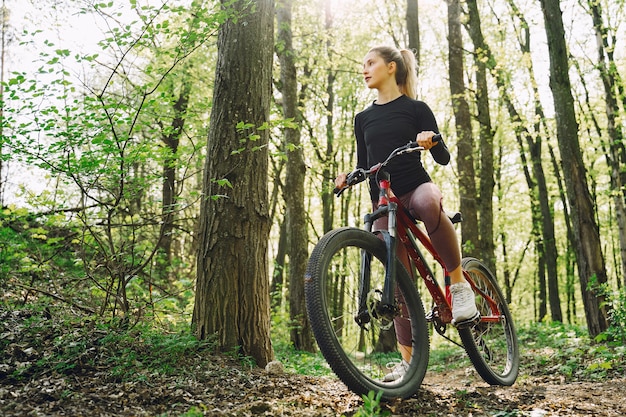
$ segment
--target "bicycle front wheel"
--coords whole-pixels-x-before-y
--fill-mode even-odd
[[[385,278],[386,248],[384,243],[373,234],[361,229],[348,227],[331,231],[322,238],[312,252],[305,277],[305,292],[308,316],[320,350],[335,374],[355,393],[362,395],[371,391],[382,392],[383,398],[406,398],[412,395],[419,389],[427,369],[429,353],[429,335],[423,307],[415,285],[400,262],[396,260],[397,287],[395,296],[398,307],[393,320],[389,316],[383,317],[376,313],[376,308],[381,299]],[[401,324],[410,326],[412,353],[404,377],[385,383],[386,376],[394,365],[400,364],[402,359],[398,349],[394,327]],[[369,268],[369,280],[361,280],[361,270]],[[360,307],[360,298],[367,307],[364,314],[362,302]]]
[[[462,267],[469,275],[475,286],[476,304],[481,316],[481,321],[472,328],[459,329],[459,334],[468,355],[476,370],[484,381],[492,385],[511,386],[518,376],[520,359],[517,338],[512,317],[504,297],[494,276],[482,262],[474,258],[463,258]]]

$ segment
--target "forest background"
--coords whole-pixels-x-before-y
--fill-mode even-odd
[[[426,158],[425,165],[444,192],[447,208],[460,208],[466,218],[460,231],[464,254],[483,258],[497,274],[518,324],[551,321],[584,325],[597,341],[624,337],[626,246],[624,115],[626,98],[622,76],[626,71],[624,2],[592,1],[383,1],[204,2],[196,1],[143,2],[21,1],[3,0],[0,168],[0,281],[5,307],[33,303],[122,323],[190,324],[199,338],[218,337],[221,350],[239,348],[262,365],[273,358],[270,330],[288,329],[289,343],[299,350],[315,350],[304,311],[301,283],[307,254],[324,232],[344,224],[356,225],[369,206],[366,187],[356,188],[339,200],[332,195],[332,178],[355,167],[355,143],[352,133],[353,117],[375,98],[362,82],[361,61],[370,46],[383,43],[415,49],[419,61],[420,97],[432,107],[455,163],[441,168]],[[225,60],[229,37],[225,27],[243,27],[262,13],[275,32],[258,49],[274,58],[266,62],[244,48]],[[246,108],[260,109],[253,118],[234,111],[226,121],[215,104],[229,88],[250,93],[237,95]],[[558,21],[562,21],[565,67],[559,62]],[[563,12],[544,24],[555,5]]]

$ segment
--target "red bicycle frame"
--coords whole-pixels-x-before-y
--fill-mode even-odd
[[[386,252],[395,254],[397,250],[388,246],[395,244],[402,244],[406,248],[408,255],[422,278],[434,301],[434,305],[431,318],[439,325],[444,325],[452,322],[452,316],[450,286],[450,280],[448,272],[442,259],[434,247],[426,232],[418,225],[416,220],[409,214],[400,201],[390,190],[390,179],[380,179],[379,184],[380,194],[378,204],[378,208],[373,214],[377,213],[375,217],[382,217],[382,213],[386,212],[391,218],[389,222],[389,234],[393,239],[383,239],[388,247]],[[498,305],[495,300],[475,285],[470,275],[463,271],[464,276],[473,288],[489,305],[492,314],[487,316],[481,316],[480,322],[500,322],[501,316]],[[427,264],[415,240],[419,241],[432,257],[443,268],[445,280],[445,293],[435,278],[431,269]],[[382,293],[391,293],[386,288]],[[390,280],[386,279],[385,285],[388,285]]]

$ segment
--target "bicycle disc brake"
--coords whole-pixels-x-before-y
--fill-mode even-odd
[[[393,324],[393,318],[397,315],[398,309],[395,307],[381,304],[382,292],[378,289],[374,289],[369,292],[367,296],[367,307],[370,317],[377,319],[380,323],[380,328],[383,330],[389,330]]]

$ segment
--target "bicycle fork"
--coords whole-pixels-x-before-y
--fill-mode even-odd
[[[355,319],[358,325],[363,327],[371,320],[372,316],[377,319],[385,319],[391,321],[396,316],[399,311],[399,307],[395,300],[396,276],[396,251],[397,245],[396,232],[396,223],[397,203],[389,202],[385,205],[380,207],[372,213],[365,216],[365,224],[366,230],[371,231],[374,220],[387,214],[388,218],[388,230],[383,230],[379,231],[386,248],[386,260],[385,277],[383,289],[379,299],[373,305],[369,303],[371,288],[371,264],[372,254],[362,251],[361,256],[359,299],[359,311]]]

